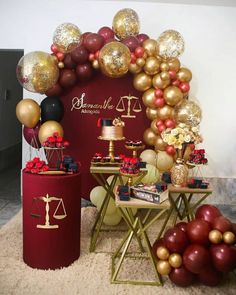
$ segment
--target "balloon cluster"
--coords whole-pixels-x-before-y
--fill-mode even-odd
[[[157,265],[157,271],[162,275],[169,275],[170,280],[177,285],[184,287],[191,285],[195,280],[209,286],[214,286],[220,283],[224,275],[236,269],[236,224],[230,222],[230,220],[223,216],[217,207],[208,204],[200,206],[197,210],[195,219],[188,223],[184,222],[180,222],[174,227],[168,230],[160,240],[155,241],[153,247],[153,251],[158,260]]]

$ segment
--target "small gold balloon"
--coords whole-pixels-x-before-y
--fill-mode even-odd
[[[148,119],[153,120],[157,118],[158,116],[158,111],[157,107],[156,109],[152,108],[148,108],[150,107],[146,108],[146,114]]]
[[[156,40],[152,39],[148,39],[143,42],[142,46],[145,50],[145,52],[146,52],[148,56],[157,56],[158,54],[158,45]]]
[[[159,274],[164,275],[168,275],[171,271],[171,267],[168,261],[163,260],[159,260],[157,263],[157,270]]]
[[[201,108],[200,108],[196,102],[187,100],[186,99],[176,106],[175,107],[175,119],[177,123],[185,123],[186,125],[193,126],[197,126],[201,122],[202,114]]]
[[[156,253],[158,258],[162,260],[166,260],[168,259],[170,254],[168,249],[166,247],[160,246],[159,248],[158,246]]]
[[[157,111],[157,117],[162,120],[165,120],[169,118],[173,118],[174,116],[174,108],[168,105],[163,106],[162,108],[158,108]]]
[[[16,109],[16,115],[19,121],[25,126],[29,128],[34,128],[37,124],[39,122],[40,116],[40,107],[37,102],[32,99],[23,99],[17,104]]]
[[[152,81],[153,87],[156,88],[163,89],[167,87],[170,83],[171,82],[170,79],[164,80],[161,79],[160,74],[156,74],[153,78]]]
[[[67,53],[72,51],[77,47],[80,45],[82,35],[80,30],[76,25],[69,23],[64,23],[60,25],[56,28],[56,29],[53,36],[53,43],[59,51],[63,53]]]
[[[165,88],[163,96],[167,104],[171,106],[174,106],[180,102],[183,98],[183,94],[181,90],[178,87],[174,86],[167,86],[169,87]]]
[[[120,42],[115,41],[113,42],[108,43],[100,49],[99,60],[99,65],[101,69],[102,72],[106,75],[113,78],[120,77],[127,73],[130,63],[131,59],[130,52],[127,46]]]
[[[92,63],[93,68],[95,69],[99,69],[99,64],[98,60],[94,60]]]
[[[177,74],[177,78],[182,82],[189,82],[192,78],[192,73],[189,69],[185,68],[180,68],[180,69]]]
[[[144,51],[143,58],[146,60],[148,56],[146,51],[145,53]]]
[[[143,58],[137,58],[136,63],[139,67],[143,67],[145,64],[145,59]]]
[[[169,70],[175,70],[173,71],[178,72],[180,68],[180,60],[179,62],[178,58],[172,58],[167,61],[167,62],[169,66]]]
[[[151,146],[154,145],[155,140],[156,138],[156,134],[151,130],[153,129],[149,128],[145,130],[143,136],[144,141],[146,144]]]
[[[156,166],[158,170],[162,172],[166,172],[170,170],[172,167],[174,163],[173,157],[168,154],[164,151],[159,151],[157,154]]]
[[[154,75],[158,73],[159,71],[160,64],[159,63],[158,59],[155,57],[151,57],[153,56],[146,58],[146,62],[143,69],[144,70],[146,74],[150,75]]]
[[[168,71],[169,69],[170,68],[168,63],[166,62],[162,62],[160,65],[160,69],[163,71]]]
[[[160,74],[161,79],[164,81],[169,81],[170,80],[170,76],[168,72],[166,71],[162,71]]]
[[[154,143],[155,150],[156,152],[161,151],[165,151],[165,149],[167,145],[168,144],[164,142],[161,136],[157,136],[157,137]]]
[[[156,124],[158,119],[157,117],[156,119],[154,119],[151,123],[150,127],[153,131],[154,133],[158,135],[159,133],[159,131]]]
[[[62,138],[64,134],[62,126],[57,122],[52,120],[48,120],[50,121],[47,121],[40,126],[39,133],[39,140],[41,144],[46,141],[48,137],[53,135],[54,132],[58,132],[59,136],[62,136]]]
[[[141,72],[142,70],[142,68],[135,63],[131,63],[129,66],[129,72],[134,73],[132,74],[137,74]]]
[[[58,67],[61,69],[65,68],[64,67],[64,63],[62,62],[58,62]]]
[[[218,230],[211,230],[209,233],[209,237],[208,235],[210,242],[211,242],[215,244],[217,244],[221,242],[223,237],[221,232]]]
[[[174,30],[166,30],[168,31],[164,31],[159,37],[157,41],[159,49],[159,55],[164,58],[168,58],[177,57],[181,55],[184,51],[184,42],[183,38],[180,33]]]
[[[142,72],[138,74],[134,77],[133,83],[134,87],[134,88],[140,91],[145,91],[150,88],[152,84],[152,80],[150,76],[143,72]]]
[[[235,235],[234,233],[230,231],[226,231],[223,235],[223,239],[226,244],[230,244],[230,245],[235,243],[236,239]]]
[[[138,14],[133,10],[131,9],[126,8],[117,12],[113,19],[112,27],[114,32],[118,39],[124,39],[127,37],[131,36],[135,36],[139,34],[139,31],[140,27]]]
[[[180,254],[174,253],[170,255],[168,261],[171,266],[175,268],[179,268],[182,264],[182,258]]]
[[[155,95],[155,89],[153,88],[151,88],[147,90],[143,93],[142,100],[145,106],[151,108],[155,108],[155,103],[154,103],[156,98]]]

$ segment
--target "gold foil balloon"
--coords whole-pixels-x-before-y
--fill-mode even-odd
[[[150,75],[154,75],[158,73],[159,72],[160,64],[157,58],[153,56],[151,56],[147,58],[143,69],[144,70],[146,74]]]
[[[159,260],[157,263],[157,270],[159,274],[164,275],[168,275],[171,271],[171,267],[168,261],[163,260]]]
[[[157,157],[156,166],[159,170],[159,171],[164,172],[169,171],[172,167],[174,163],[174,162],[173,158],[164,151],[160,151],[157,153]]]
[[[63,136],[64,134],[62,126],[58,122],[51,120],[49,120],[42,124],[39,130],[39,140],[41,144],[46,141],[48,137],[53,135],[54,132],[58,132],[59,134],[59,136]]]
[[[141,157],[142,161],[148,163],[148,164],[156,166],[156,157],[157,155],[155,151],[151,149],[148,149],[144,150],[140,155],[140,159]]]
[[[177,57],[181,55],[184,51],[184,42],[183,38],[180,33],[174,30],[166,30],[168,31],[164,31],[159,37],[157,41],[159,48],[159,55],[164,58],[168,58]]]
[[[151,88],[147,90],[143,93],[142,100],[143,102],[146,107],[155,108],[155,103],[154,103],[156,98],[155,95],[155,89],[153,88]]]
[[[34,128],[37,124],[39,122],[40,116],[40,107],[37,102],[32,99],[23,99],[17,104],[16,109],[16,115],[19,121],[25,126],[29,128]]]
[[[158,108],[157,111],[157,117],[162,120],[165,120],[169,118],[173,118],[174,116],[174,108],[168,105],[163,106],[162,108]]]
[[[127,73],[130,65],[131,57],[130,52],[127,46],[120,42],[114,41],[109,43],[108,42],[105,46],[104,45],[100,51],[99,58],[99,65],[103,73],[108,76],[113,78],[120,77]]]
[[[212,230],[209,232],[209,236],[208,237],[211,243],[212,242],[213,244],[217,244],[222,242],[223,237],[222,233],[218,230]]]
[[[157,137],[154,143],[155,149],[156,152],[161,151],[165,151],[165,149],[167,145],[163,140],[161,136],[157,136]]]
[[[161,72],[162,71],[168,71],[170,68],[168,63],[166,62],[162,62],[160,65]]]
[[[142,72],[138,74],[134,77],[133,83],[134,87],[134,88],[140,91],[145,91],[150,88],[152,84],[152,80],[150,76],[143,72]]]
[[[162,89],[166,88],[170,83],[171,82],[170,79],[164,80],[161,79],[160,74],[156,74],[153,78],[152,81],[153,87],[157,88]]]
[[[149,128],[145,130],[143,136],[144,141],[146,144],[151,146],[154,145],[155,140],[157,136],[156,135],[151,128]]]
[[[161,246],[160,245],[157,249],[156,253],[158,258],[162,260],[166,260],[168,259],[170,254],[168,249],[165,247]]]
[[[182,259],[181,255],[176,253],[172,253],[169,257],[168,261],[170,265],[174,268],[179,268],[182,264]]]
[[[200,122],[202,117],[202,113],[201,109],[198,104],[193,101],[185,100],[179,104],[179,105],[175,107],[175,119],[177,123],[186,123],[184,124],[194,127],[192,126],[197,126]]]
[[[166,71],[162,71],[160,74],[160,76],[163,81],[168,80],[168,82],[170,78],[170,74]]]
[[[225,233],[224,231],[223,238],[224,242],[227,244],[231,245],[235,243],[236,239],[235,235],[234,233],[230,231],[226,231]]]
[[[142,68],[135,63],[131,63],[129,66],[129,72],[134,73],[132,74],[137,74],[141,72],[142,70]]]
[[[45,93],[49,89],[57,82],[59,75],[59,69],[57,64],[58,62],[53,56],[47,53],[40,51],[35,51],[27,54],[22,57],[19,62],[16,69],[17,78],[21,85],[27,90],[31,92]]]
[[[180,69],[177,74],[177,78],[182,82],[189,82],[192,78],[192,73],[189,69],[185,68],[180,68]]]
[[[75,25],[70,23],[63,23],[57,27],[53,35],[53,43],[59,51],[63,53],[67,53],[72,51],[77,47],[80,45],[81,39],[81,32],[79,28]]]
[[[178,58],[172,58],[167,61],[167,62],[169,66],[169,70],[175,70],[173,71],[178,72],[180,68],[180,60],[179,62]]]
[[[146,52],[148,56],[157,56],[158,54],[158,45],[156,40],[152,39],[148,39],[143,42],[142,46],[145,50],[145,52]]]
[[[174,86],[168,86],[164,91],[164,95],[163,95],[165,100],[168,105],[173,106],[174,106],[180,102],[183,98],[183,94],[181,90],[178,87]]]
[[[140,27],[138,14],[133,10],[128,8],[126,8],[117,12],[113,19],[112,27],[114,32],[118,39],[124,39],[127,37],[131,36],[135,36],[139,34],[139,31]]]
[[[150,107],[146,108],[146,114],[148,119],[153,120],[157,118],[158,116],[158,111],[157,107],[156,109],[152,108],[148,108]]]

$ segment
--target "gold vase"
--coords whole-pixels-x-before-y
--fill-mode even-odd
[[[171,173],[171,181],[174,186],[178,187],[182,187],[187,185],[188,175],[188,168],[186,164],[185,166],[184,160],[180,158],[178,158],[177,157],[176,162],[173,166],[170,171]]]

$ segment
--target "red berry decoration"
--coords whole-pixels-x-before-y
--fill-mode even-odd
[[[215,218],[219,216],[221,216],[221,214],[218,208],[212,205],[211,205],[206,204],[199,207],[198,208],[196,212],[195,217],[198,219],[202,219],[212,224]]]
[[[227,231],[231,231],[232,227],[232,225],[231,221],[223,216],[220,216],[215,218],[212,224],[213,229],[217,229],[218,230],[222,233],[226,232]]]
[[[209,223],[204,220],[198,219],[194,219],[196,220],[193,220],[187,224],[187,233],[188,237],[192,243],[200,244],[204,245],[208,245],[209,244],[209,240],[208,236],[210,231],[211,231],[211,227]]]
[[[214,286],[219,285],[219,284],[222,280],[222,273],[218,271],[212,266],[207,266],[207,267],[203,269],[197,277],[200,282],[205,285],[210,286]]]
[[[227,245],[222,243],[222,244],[211,245],[210,251],[212,259],[213,264],[215,268],[219,271],[224,272],[228,272],[233,271],[236,267],[236,252],[234,248],[234,247]]]
[[[186,234],[178,228],[171,228],[165,233],[164,237],[164,241],[165,245],[171,253],[173,253],[175,252],[180,254],[184,252],[188,244],[188,240]]]
[[[175,284],[182,287],[187,287],[191,285],[195,280],[195,275],[189,271],[183,266],[179,267],[181,268],[173,268],[169,275],[170,280]]]

